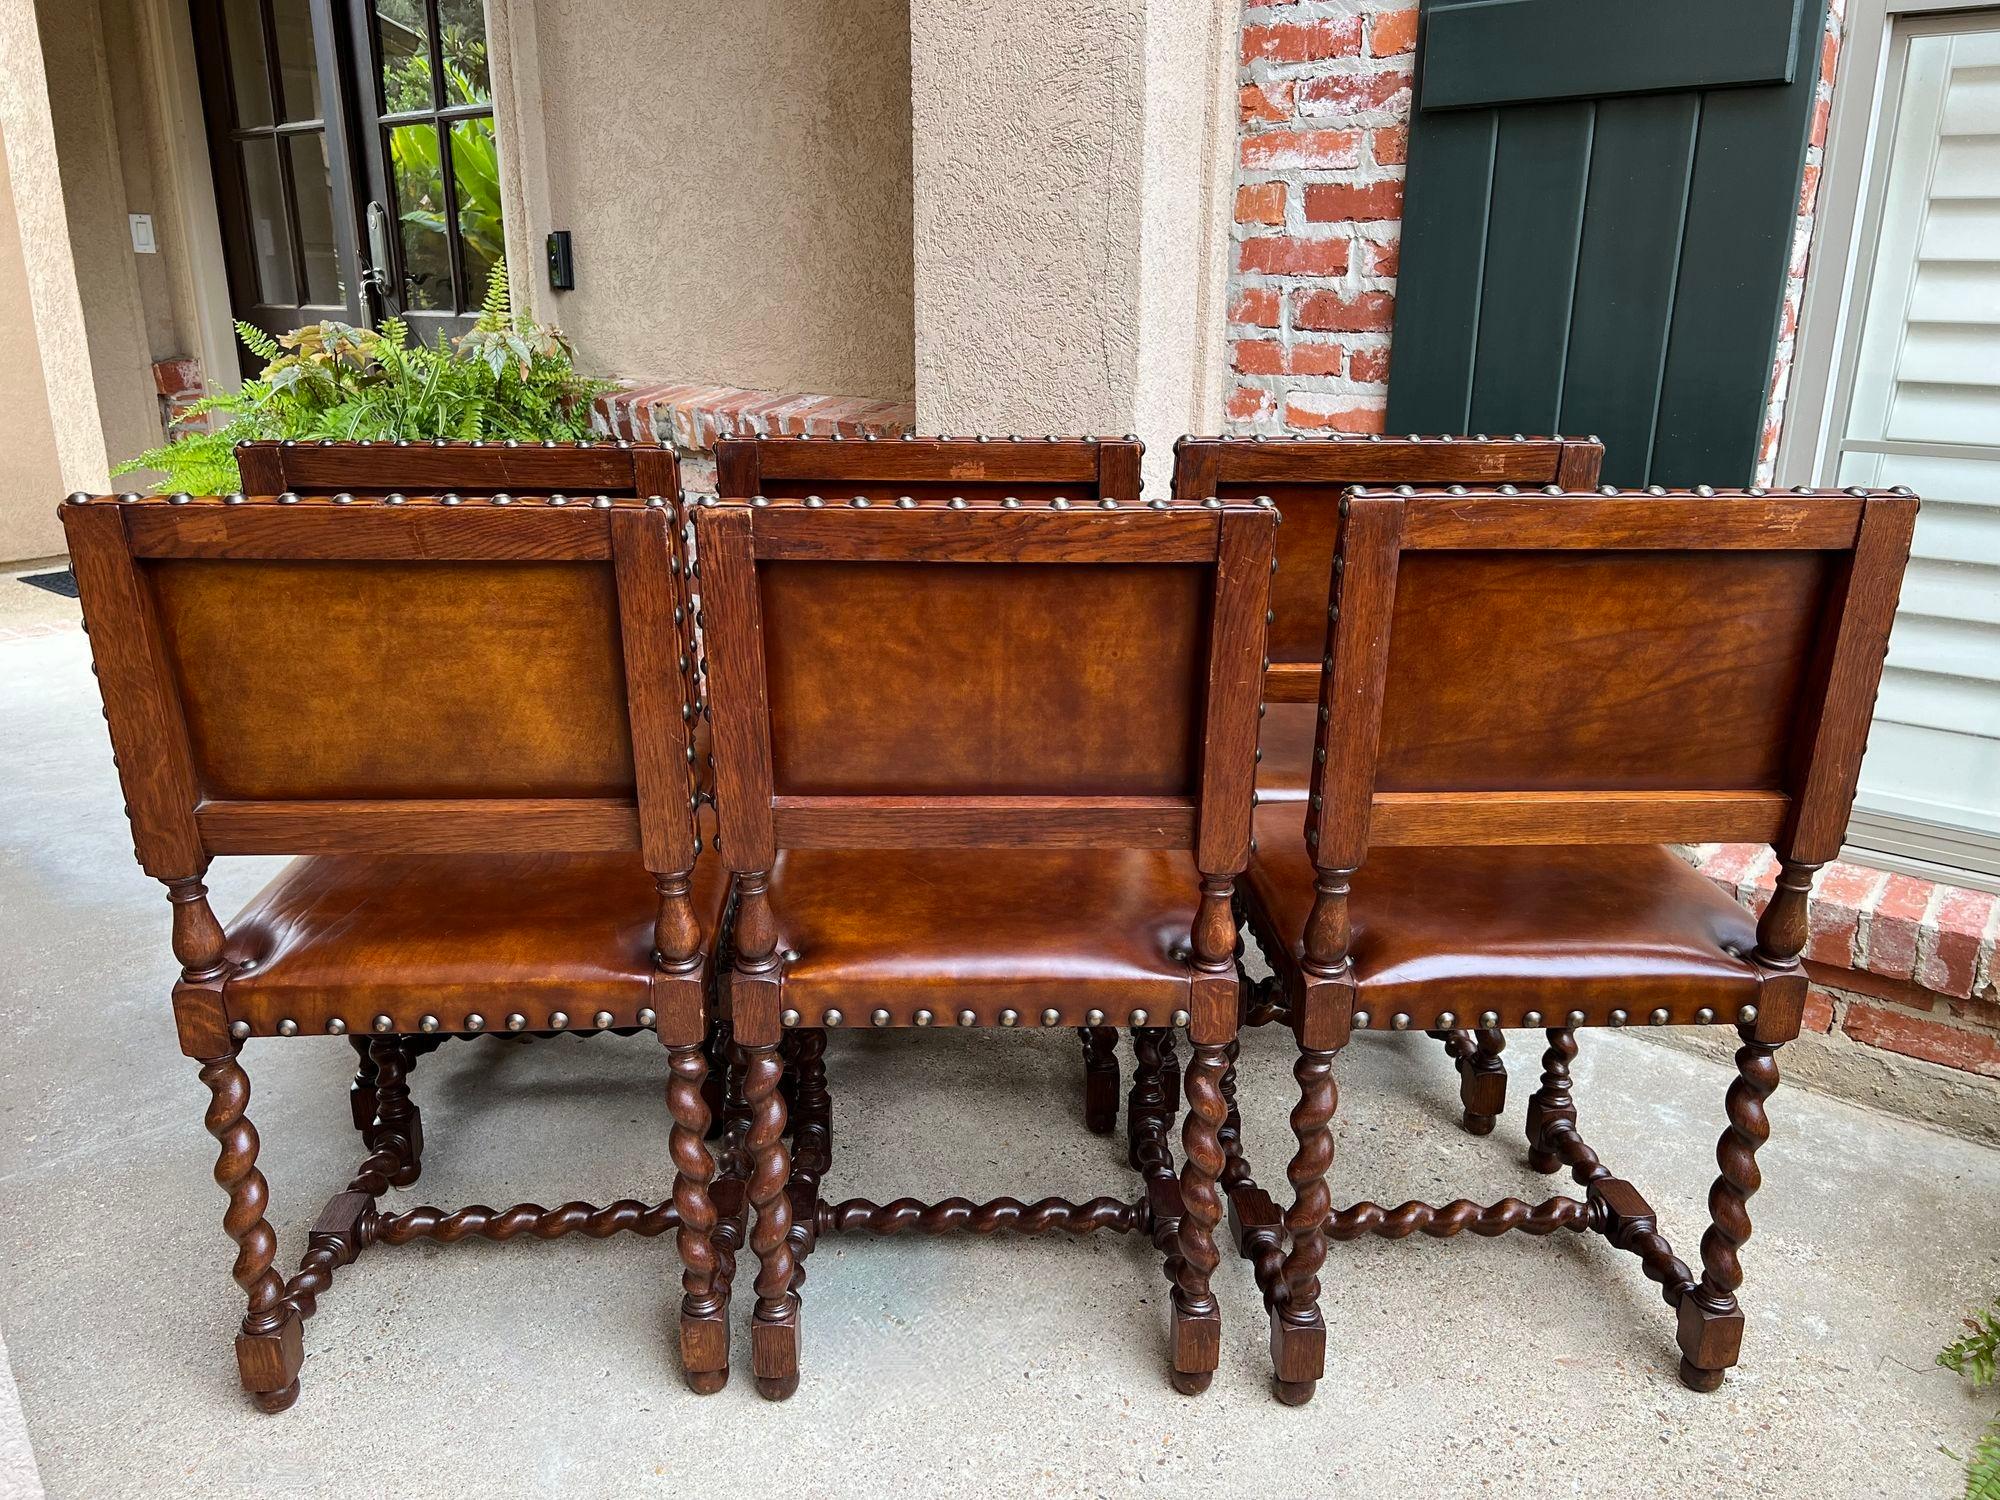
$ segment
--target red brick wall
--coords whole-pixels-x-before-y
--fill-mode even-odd
[[[1239,153],[1229,306],[1232,383],[1225,410],[1231,430],[1246,432],[1380,431],[1384,417],[1417,20],[1413,0],[1251,0],[1244,11],[1239,82]],[[1768,410],[1760,481],[1767,481],[1782,416],[1844,1],[1834,0],[1822,53],[1821,100],[1805,174],[1784,322]]]
[[[1809,1029],[1879,1049],[1992,1078],[2000,1078],[2000,896],[1846,863],[1832,863],[1819,872],[1811,898],[1806,966],[1814,985],[1806,1019]],[[1728,845],[1702,849],[1700,869],[1722,888],[1759,910],[1773,889],[1777,860],[1762,846]]]
[[[1383,419],[1417,18],[1414,0],[1356,0],[1336,13],[1318,0],[1257,4],[1244,10],[1239,98],[1240,135],[1229,307],[1233,383],[1225,411],[1233,431],[1380,431]]]

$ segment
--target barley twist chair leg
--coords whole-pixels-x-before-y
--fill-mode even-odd
[[[1277,1300],[1272,1309],[1271,1345],[1277,1398],[1290,1406],[1310,1401],[1324,1370],[1325,1324],[1319,1305],[1319,1272],[1324,1262],[1332,1201],[1327,1181],[1335,1151],[1331,1123],[1337,1107],[1337,1089],[1333,1076],[1334,1052],[1302,1048],[1293,1070],[1300,1094],[1289,1119],[1298,1145],[1287,1170],[1295,1198],[1284,1220],[1290,1243],[1284,1261]]]
[[[784,1142],[787,1112],[778,1086],[783,1068],[776,1046],[745,1047],[744,1095],[750,1123],[745,1145],[750,1171],[748,1197],[755,1215],[750,1244],[759,1261],[752,1331],[752,1362],[757,1389],[766,1399],[783,1400],[795,1392],[799,1378],[800,1301],[794,1286],[795,1261],[791,1239],[790,1157]]]
[[[1225,1159],[1221,1180],[1225,1192],[1251,1181],[1252,1174],[1241,1140],[1241,1117],[1237,1097],[1237,1070],[1241,1045],[1240,1035],[1231,1039],[1224,1049],[1225,1066],[1219,1080],[1219,1087],[1225,1104],[1225,1118],[1218,1132]]]
[[[719,1136],[725,1128],[727,1116],[726,1097],[730,1050],[732,1038],[727,1021],[718,1017],[710,1025],[702,1047],[707,1073],[702,1088],[710,1113],[709,1131],[711,1138]]]
[[[410,1039],[384,1036],[371,1039],[369,1057],[375,1072],[376,1114],[368,1140],[371,1151],[395,1150],[400,1164],[388,1179],[391,1186],[409,1187],[419,1180],[424,1142],[420,1111],[411,1096],[407,1080],[416,1052]]]
[[[242,1385],[262,1411],[274,1413],[288,1408],[298,1398],[303,1334],[298,1313],[284,1298],[284,1283],[272,1267],[277,1251],[276,1235],[264,1217],[269,1198],[267,1181],[256,1165],[260,1138],[246,1116],[250,1093],[248,1078],[233,1051],[201,1063],[199,1076],[212,1095],[204,1125],[221,1146],[213,1177],[229,1196],[223,1227],[238,1248],[232,1275],[249,1300],[235,1348]]]
[[[668,1143],[675,1170],[673,1197],[678,1215],[677,1248],[683,1266],[679,1337],[683,1374],[689,1388],[703,1395],[720,1390],[728,1379],[729,1351],[726,1286],[721,1282],[715,1238],[718,1215],[710,1190],[717,1165],[706,1143],[711,1113],[704,1089],[709,1066],[699,1045],[670,1046],[667,1105],[672,1122]]]
[[[1227,1048],[1221,1044],[1196,1044],[1186,1074],[1187,1113],[1183,1129],[1184,1160],[1180,1176],[1182,1212],[1174,1260],[1172,1382],[1183,1394],[1197,1394],[1207,1389],[1219,1362],[1220,1312],[1212,1292],[1211,1277],[1219,1261],[1214,1232],[1223,1214],[1218,1183],[1227,1164],[1221,1134],[1229,1114],[1220,1082],[1228,1065]]]
[[[373,1128],[377,1107],[376,1072],[370,1053],[370,1038],[364,1035],[350,1035],[348,1039],[357,1056],[356,1072],[350,1087],[350,1109],[354,1125],[368,1149],[373,1150]]]
[[[1505,1034],[1497,1029],[1482,1029],[1476,1032],[1457,1033],[1451,1049],[1460,1075],[1460,1094],[1463,1111],[1463,1127],[1468,1133],[1478,1136],[1490,1135],[1505,1107],[1507,1088],[1507,1072],[1502,1057],[1505,1045]]]
[[[1132,1033],[1135,1059],[1133,1079],[1126,1103],[1126,1121],[1128,1141],[1128,1161],[1134,1170],[1143,1170],[1143,1144],[1162,1130],[1170,1115],[1163,1079],[1166,1064],[1162,1061],[1161,1043],[1164,1033],[1160,1028],[1134,1028]]]
[[[825,1061],[828,1034],[821,1028],[798,1028],[787,1033],[793,1044],[788,1073],[794,1084],[787,1101],[791,1122],[793,1177],[816,1184],[831,1170],[833,1149],[832,1106]]]
[[[1541,1086],[1530,1099],[1526,1120],[1529,1165],[1538,1172],[1553,1173],[1561,1169],[1562,1159],[1548,1144],[1546,1134],[1549,1126],[1559,1120],[1574,1126],[1577,1119],[1577,1110],[1571,1094],[1570,1064],[1577,1054],[1578,1047],[1574,1028],[1552,1028],[1547,1031],[1548,1046],[1544,1054]]]
[[[1120,1074],[1117,1052],[1117,1029],[1109,1027],[1082,1027],[1076,1031],[1082,1046],[1085,1071],[1085,1093],[1084,1116],[1087,1129],[1100,1136],[1109,1136],[1116,1128]]]
[[[1744,1320],[1736,1295],[1743,1279],[1738,1250],[1753,1232],[1747,1205],[1762,1183],[1755,1155],[1771,1134],[1764,1105],[1779,1083],[1775,1046],[1754,1040],[1754,1026],[1739,1027],[1743,1043],[1736,1055],[1738,1074],[1725,1096],[1728,1124],[1716,1147],[1719,1174],[1709,1193],[1711,1224],[1700,1242],[1703,1270],[1700,1282],[1683,1297],[1678,1307],[1678,1341],[1683,1354],[1679,1375],[1686,1386],[1698,1391],[1715,1391],[1739,1358]]]
[[[1158,1040],[1158,1049],[1160,1061],[1160,1078],[1166,1115],[1170,1120],[1182,1110],[1182,1077],[1178,1062],[1175,1035],[1172,1029],[1161,1031]]]

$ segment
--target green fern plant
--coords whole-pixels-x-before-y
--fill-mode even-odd
[[[1992,1387],[1996,1377],[1996,1363],[2000,1363],[2000,1299],[1992,1306],[1965,1320],[1967,1333],[1950,1343],[1937,1356],[1936,1363],[1965,1377],[1975,1391]],[[2000,1500],[2000,1416],[1996,1416],[1978,1439],[1967,1462],[1965,1500]]]
[[[374,331],[329,320],[276,338],[249,324],[237,323],[237,335],[265,367],[235,393],[204,399],[189,410],[189,418],[221,417],[221,425],[189,433],[117,465],[114,475],[153,469],[158,492],[229,493],[242,488],[234,452],[237,443],[252,440],[578,439],[589,435],[591,402],[612,385],[577,372],[571,347],[558,331],[513,312],[504,266],[494,267],[474,329],[455,341],[424,344],[400,318],[386,318]]]

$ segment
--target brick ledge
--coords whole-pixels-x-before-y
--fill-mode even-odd
[[[1814,982],[1805,1022],[1814,1031],[1841,1034],[1861,1044],[1992,1078],[2000,1078],[2000,895],[1855,864],[1836,862],[1826,865],[1816,877],[1808,910],[1807,974]],[[1777,859],[1767,847],[1756,845],[1703,845],[1688,851],[1701,873],[1751,909],[1761,911],[1775,886]]]
[[[721,436],[797,436],[892,437],[914,430],[914,404],[847,396],[775,392],[701,383],[628,382],[597,399],[592,424],[607,436],[632,440],[669,442],[686,452],[707,453]]]

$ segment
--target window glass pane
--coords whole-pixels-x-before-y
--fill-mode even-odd
[[[376,0],[374,7],[381,63],[383,107],[385,114],[434,108],[434,92],[430,65],[428,19],[425,0]]]
[[[456,310],[451,278],[439,132],[435,125],[428,123],[395,127],[388,133],[402,248],[404,277],[403,304],[410,310]]]
[[[272,122],[268,72],[259,0],[224,0],[224,19],[228,63],[234,102],[234,120],[238,128],[268,127]]]
[[[483,297],[493,268],[505,255],[494,123],[490,116],[457,121],[451,126],[454,184],[458,202],[458,224],[461,237],[461,258],[465,279],[465,306],[476,306]]]
[[[491,97],[483,0],[441,0],[438,7],[445,78],[446,105],[458,105],[489,102]]]
[[[342,305],[347,300],[341,278],[334,226],[332,183],[324,133],[318,131],[288,137],[286,144],[290,160],[306,284],[305,302],[324,305]]]
[[[283,114],[287,121],[315,120],[321,117],[322,105],[313,27],[308,0],[273,0],[272,14],[277,44]]]
[[[297,303],[276,142],[268,136],[239,142],[259,302],[286,307]]]

